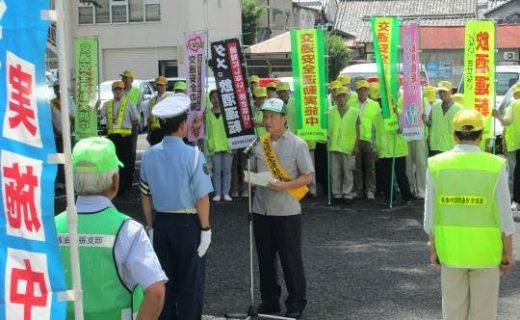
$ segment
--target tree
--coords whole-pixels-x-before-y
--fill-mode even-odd
[[[344,40],[341,36],[333,34],[329,34],[327,37],[328,57],[328,75],[329,79],[335,79],[343,68],[348,65],[350,50],[346,45]]]
[[[241,0],[242,14],[242,39],[244,45],[250,45],[255,43],[259,18],[262,14],[265,8],[262,6],[258,6],[255,0]]]

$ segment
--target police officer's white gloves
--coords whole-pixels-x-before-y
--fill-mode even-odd
[[[200,236],[200,243],[197,250],[198,254],[198,256],[202,258],[206,253],[211,243],[211,229],[207,230],[202,230]]]

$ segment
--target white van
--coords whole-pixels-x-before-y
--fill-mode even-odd
[[[346,74],[350,76],[353,83],[358,80],[362,79],[366,79],[370,77],[378,77],[377,67],[376,63],[363,63],[359,64],[356,64],[345,67],[339,74]],[[427,85],[429,82],[428,74],[427,73],[426,68],[422,63],[420,72],[421,76],[421,85]],[[400,64],[400,68],[402,69],[402,64]]]

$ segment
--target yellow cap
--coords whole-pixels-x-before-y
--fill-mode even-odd
[[[342,85],[338,80],[334,80],[329,83],[329,89],[331,90],[335,90],[341,87],[342,87]]]
[[[478,131],[483,129],[484,123],[482,115],[474,109],[462,109],[454,115],[453,124],[453,130],[460,132],[473,132]]]
[[[287,82],[278,82],[276,85],[276,91],[289,91],[290,89],[289,83]]]
[[[120,76],[125,77],[129,77],[133,79],[135,79],[135,73],[131,70],[126,70],[121,74],[120,75]]]
[[[424,98],[425,96],[429,103],[430,103],[434,102],[436,99],[436,88],[432,86],[425,86],[423,90]]]
[[[376,100],[380,98],[380,86],[378,82],[373,82],[369,84],[369,96],[372,100]]]
[[[458,94],[454,94],[452,97],[454,101],[462,106],[464,106],[464,95],[460,93],[456,93]]]
[[[346,74],[340,74],[336,79],[340,84],[346,86],[344,85],[349,85],[351,82],[351,77]]]
[[[447,81],[440,81],[438,84],[437,90],[440,91],[445,91],[451,93],[452,93],[452,86],[451,82]]]
[[[251,75],[249,78],[249,82],[252,83],[259,83],[260,78],[256,75]]]
[[[519,93],[520,91],[520,83],[518,83],[514,85],[513,88],[513,94]]]
[[[349,95],[350,93],[350,89],[348,87],[342,86],[334,90],[334,96],[336,97],[343,94],[345,95]]]
[[[160,85],[167,85],[168,81],[164,76],[160,76],[155,79],[155,84]]]
[[[254,89],[253,94],[255,98],[267,98],[267,89],[264,87],[258,87]]]
[[[117,80],[112,83],[112,90],[113,90],[117,88],[122,89],[124,89],[124,84],[121,80]]]
[[[276,82],[271,82],[265,87],[268,89],[275,89],[276,91],[276,86],[277,86]]]
[[[358,90],[362,88],[369,88],[369,82],[366,80],[358,80],[357,82],[356,80],[355,86],[356,90]]]

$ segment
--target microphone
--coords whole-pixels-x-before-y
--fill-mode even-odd
[[[244,149],[243,154],[247,155],[250,154],[253,149],[258,143],[261,140],[258,137],[254,140]]]

